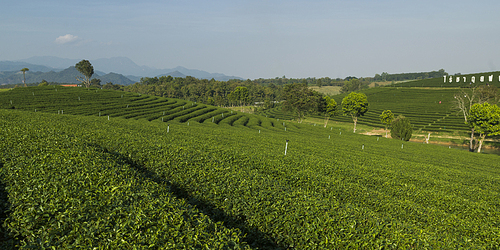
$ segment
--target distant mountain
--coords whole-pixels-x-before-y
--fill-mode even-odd
[[[31,71],[37,72],[36,71],[44,72],[55,71],[56,69],[54,68],[41,65],[37,65],[29,63],[23,62],[4,61],[0,61],[0,71],[19,71],[23,68],[27,68]]]
[[[65,69],[71,66],[73,66],[81,60],[75,59],[68,59],[51,56],[34,56],[36,57],[32,57],[25,59],[19,60],[17,61],[24,62],[25,62],[38,65],[43,65],[57,69]]]
[[[185,76],[178,76],[181,77],[190,76],[201,79],[209,79],[213,78],[217,80],[226,81],[230,79],[243,79],[236,76],[229,76],[219,73],[211,73],[204,71],[192,69],[188,69],[180,66],[172,69],[157,69],[145,66],[140,66],[127,57],[113,57],[111,58],[104,58],[89,60],[96,70],[99,70],[106,73],[113,72],[125,75],[134,81],[139,81],[141,77],[150,77],[169,74],[177,71]],[[67,59],[50,56],[37,56],[18,61],[34,64],[41,65],[53,68],[53,70],[58,69],[64,69],[68,67],[73,66],[82,59]]]
[[[169,76],[175,77],[179,77],[183,78],[187,76],[186,75],[178,71],[175,71],[165,74],[158,75],[157,77],[166,76],[171,75]]]
[[[78,76],[82,76],[74,66],[68,68],[58,72],[53,71],[45,72],[38,71],[36,72],[30,70],[26,72],[26,83],[36,83],[45,80],[49,82],[68,83],[81,83],[75,79]],[[108,82],[112,82],[113,84],[128,85],[135,83],[121,74],[111,73],[106,74],[102,72],[96,71],[92,78],[101,79],[101,84],[104,84]],[[2,71],[0,74],[0,84],[18,84],[22,83],[23,77],[22,72],[18,71]]]

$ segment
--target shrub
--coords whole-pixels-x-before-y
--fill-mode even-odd
[[[391,132],[391,137],[395,139],[401,139],[405,141],[409,141],[412,136],[413,131],[412,126],[409,119],[401,115],[393,121],[391,127],[392,127]]]

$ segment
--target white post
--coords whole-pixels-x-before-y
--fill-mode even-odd
[[[212,122],[214,122],[214,116],[212,119]]]
[[[403,150],[403,143],[401,147]]]
[[[101,112],[99,112],[99,118],[101,116]]]
[[[108,121],[109,119],[109,114],[108,116]]]
[[[329,137],[328,139],[330,139],[330,134]]]
[[[259,129],[259,133],[260,135],[260,131]]]
[[[189,127],[189,122],[187,124]]]
[[[167,133],[169,133],[169,124],[167,127]]]
[[[163,121],[163,116],[162,118],[162,123]]]
[[[362,144],[362,150],[364,150],[364,144]]]
[[[340,134],[338,135],[341,135],[341,131]]]
[[[377,137],[377,141],[379,141],[379,137]]]
[[[63,110],[61,110],[61,114],[63,114]]]
[[[290,140],[286,140],[285,153],[284,152],[285,156],[287,152],[287,148],[288,142]]]

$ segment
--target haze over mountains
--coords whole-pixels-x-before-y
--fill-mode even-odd
[[[101,80],[103,84],[106,83],[105,78],[109,78],[119,82],[111,81],[116,84],[122,84],[127,85],[139,81],[141,77],[151,77],[169,75],[176,77],[181,77],[190,76],[201,79],[213,79],[224,81],[231,79],[243,79],[236,76],[229,76],[219,73],[211,73],[204,71],[193,69],[188,69],[180,66],[170,69],[158,69],[145,66],[140,66],[127,57],[113,57],[111,58],[102,58],[93,60],[89,60],[93,66],[96,74]],[[38,78],[46,80],[50,82],[58,82],[63,79],[69,80],[68,76],[59,76],[57,75],[72,73],[70,67],[74,67],[81,59],[69,59],[50,56],[38,56],[16,61],[0,61],[0,84],[5,84],[20,83],[17,75],[22,68],[26,67],[30,70],[26,74],[26,83],[37,82]],[[38,77],[33,77],[36,73]],[[106,76],[112,73],[110,77]]]

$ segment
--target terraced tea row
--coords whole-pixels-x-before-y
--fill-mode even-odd
[[[390,110],[396,115],[403,115],[409,118],[415,130],[438,132],[451,132],[458,131],[465,132],[470,130],[468,126],[464,123],[464,119],[453,108],[454,94],[459,93],[460,89],[438,89],[394,88],[373,88],[362,91],[367,95],[369,104],[369,109],[367,113],[358,119],[359,124],[382,128],[384,126],[380,121],[380,114],[385,110]],[[283,111],[278,107],[259,114],[281,119],[293,119],[293,115]],[[333,97],[339,105],[337,109],[340,112],[330,120],[335,121],[351,123],[352,121],[351,117],[342,115],[340,105],[345,94],[333,96]],[[309,116],[317,118],[324,119],[323,115],[313,115]]]
[[[48,86],[46,87],[38,87],[18,88],[0,93],[0,108],[9,109],[15,109],[33,112],[43,112],[70,115],[101,116],[111,119],[119,118],[130,119],[144,119],[150,121],[157,120],[165,122],[177,120],[183,123],[189,123],[189,121],[202,122],[212,122],[216,124],[235,125],[256,129],[268,129],[275,130],[279,124],[273,119],[253,115],[183,100],[166,98],[109,90],[73,88],[57,86]],[[289,125],[289,129],[295,127]],[[280,130],[285,128],[280,126]]]

